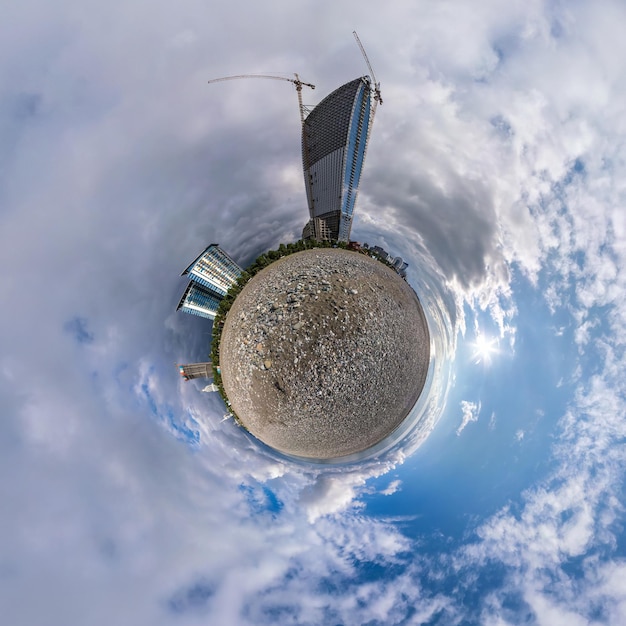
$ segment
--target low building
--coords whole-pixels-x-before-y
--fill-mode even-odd
[[[386,250],[379,246],[375,246],[369,249],[375,253],[383,259],[383,260],[388,261],[390,260],[390,256],[387,252]]]
[[[192,379],[201,378],[208,378],[212,377],[212,362],[208,362],[180,365],[178,367],[180,375],[187,381]]]
[[[393,268],[402,278],[406,279],[406,268],[410,265],[399,256],[393,258],[385,249],[380,246],[374,246],[368,249],[383,260],[391,264]],[[367,244],[364,244],[363,248],[367,248]]]

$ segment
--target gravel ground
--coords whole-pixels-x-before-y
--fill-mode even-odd
[[[235,412],[251,433],[270,446],[282,452],[307,458],[330,459],[365,450],[381,440],[397,428],[417,401],[425,382],[430,354],[430,339],[423,310],[412,288],[392,270],[378,261],[358,253],[336,249],[315,249],[291,255],[273,263],[254,277],[237,297],[225,321],[220,346],[220,364],[224,388]]]

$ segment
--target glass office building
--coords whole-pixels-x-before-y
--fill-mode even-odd
[[[177,310],[209,319],[214,319],[216,315],[222,296],[192,281],[190,281],[178,305]]]
[[[210,244],[184,271],[181,276],[187,275],[191,279],[178,305],[177,310],[214,320],[221,301],[229,289],[241,274],[243,270],[216,244]]]
[[[228,254],[221,249],[217,244],[210,244],[184,271],[181,276],[188,275],[191,280],[208,289],[224,296],[243,271],[231,258]]]
[[[323,99],[305,119],[302,132],[303,167],[310,218],[303,231],[303,239],[314,238],[320,240],[349,241],[355,203],[370,130],[373,86],[368,76],[363,76],[343,85]]]

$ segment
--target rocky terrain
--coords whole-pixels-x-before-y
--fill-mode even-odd
[[[226,318],[220,345],[220,364],[224,388],[235,412],[250,432],[267,444],[285,453],[309,458],[332,459],[367,449],[395,430],[412,408],[423,389],[430,357],[429,333],[422,308],[412,288],[393,271],[378,261],[358,253],[336,249],[313,249],[280,259],[252,278],[236,299]]]

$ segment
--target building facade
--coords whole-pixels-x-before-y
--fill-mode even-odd
[[[177,311],[180,310],[183,312],[210,319],[214,319],[216,315],[222,296],[200,285],[193,281],[190,281],[177,307]]]
[[[302,131],[302,148],[304,177],[310,218],[303,231],[303,239],[313,239],[349,242],[355,204],[370,130],[373,93],[373,87],[367,75],[344,84],[321,101],[305,119]]]
[[[187,381],[192,379],[201,378],[208,378],[212,377],[212,362],[205,362],[203,363],[199,363],[180,365],[178,366],[180,375]]]
[[[243,271],[217,244],[210,244],[183,272],[180,276],[189,276],[190,281],[176,309],[187,313],[211,319],[215,318],[220,303],[230,287],[234,284]]]
[[[210,244],[184,271],[181,276],[188,275],[191,280],[202,286],[223,296],[227,293],[228,289],[234,284],[242,272],[242,270],[218,244]]]
[[[398,256],[394,257],[387,252],[386,250],[379,246],[373,246],[370,250],[375,253],[381,258],[391,264],[394,269],[402,278],[406,279],[407,274],[406,270],[409,264],[402,259],[402,257]]]

